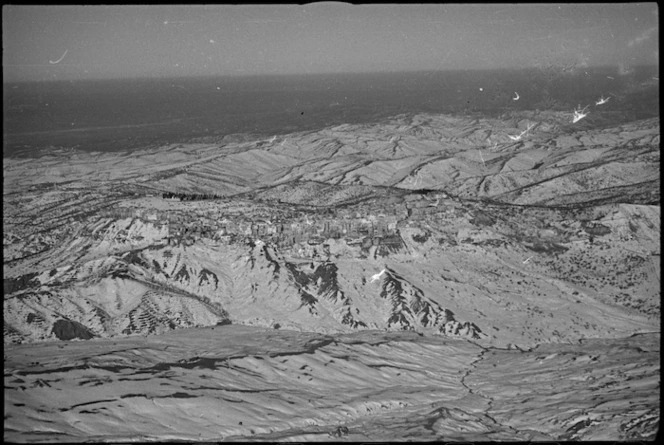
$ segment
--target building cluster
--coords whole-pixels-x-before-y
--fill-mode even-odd
[[[162,194],[162,198],[171,200],[184,201],[210,200],[213,199],[220,199],[223,197],[218,195],[212,194],[207,194],[199,193],[195,194],[189,193],[182,193],[166,192]]]
[[[253,220],[242,218],[224,218],[215,222],[210,221],[206,223],[199,220],[174,219],[168,222],[168,243],[177,244],[181,243],[190,244],[200,239],[220,239],[224,237],[241,236],[270,242],[281,247],[289,247],[297,243],[321,244],[328,238],[338,239],[345,238],[348,243],[360,243],[367,239],[373,240],[388,239],[397,235],[397,221],[393,218],[385,217],[350,219],[341,219],[329,218],[311,221],[308,216],[301,220],[292,221],[259,219]]]
[[[236,237],[259,239],[283,247],[304,243],[314,245],[323,243],[327,239],[345,239],[348,243],[362,246],[400,244],[398,229],[422,222],[441,223],[449,213],[453,213],[460,204],[440,194],[435,200],[413,193],[400,202],[388,204],[379,200],[368,202],[349,208],[337,208],[320,211],[289,209],[253,209],[249,212],[242,209],[206,210],[176,209],[164,210],[118,207],[105,209],[100,216],[117,219],[136,218],[154,224],[168,227],[167,243],[172,244],[183,244],[190,245],[199,240],[205,239],[218,240]]]

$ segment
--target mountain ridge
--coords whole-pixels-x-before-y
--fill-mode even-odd
[[[346,125],[276,137],[265,141],[240,140],[222,144],[198,143],[128,154],[58,153],[31,161],[9,159],[5,166],[5,306],[6,342],[57,339],[52,329],[58,319],[79,323],[97,336],[143,334],[183,327],[232,322],[327,332],[372,329],[409,329],[439,335],[458,335],[497,344],[534,342],[574,336],[577,330],[607,334],[612,326],[579,321],[595,312],[624,310],[640,319],[634,326],[647,326],[660,310],[653,284],[659,280],[651,265],[659,251],[651,244],[659,239],[659,118],[606,126],[599,110],[574,127],[562,111],[512,112],[496,118],[440,115],[401,115],[377,124]],[[560,281],[587,301],[575,321],[559,321],[566,331],[537,328],[535,319],[546,316],[541,305],[507,298],[504,290],[523,280],[526,276],[535,295],[556,292],[554,308],[573,300],[551,282]],[[512,306],[530,311],[533,321],[520,321],[509,336],[499,320],[494,330],[483,305],[492,305],[513,324]],[[594,271],[614,268],[609,256],[633,265],[633,270],[612,278]],[[498,269],[490,272],[482,257],[498,259]],[[511,133],[529,130],[522,140],[510,140]],[[614,331],[629,332],[626,317]],[[445,265],[436,276],[427,264]],[[368,278],[383,269],[379,284]],[[100,172],[89,169],[89,159],[95,159]],[[574,261],[585,265],[570,274]],[[436,289],[448,289],[441,297]]]

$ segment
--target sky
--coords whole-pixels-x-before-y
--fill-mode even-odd
[[[108,78],[370,72],[426,70],[515,68],[573,64],[580,67],[607,65],[659,65],[657,3],[527,4],[354,4],[334,2],[321,2],[301,5],[61,5],[6,5],[2,7],[4,81],[27,81]]]

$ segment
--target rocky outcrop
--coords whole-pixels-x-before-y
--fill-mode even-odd
[[[60,340],[67,340],[78,339],[87,340],[93,338],[94,336],[85,326],[78,322],[65,319],[60,319],[53,324],[52,331],[55,336]]]
[[[478,339],[482,332],[478,326],[470,322],[460,322],[455,320],[454,313],[448,309],[444,309],[437,303],[424,296],[422,291],[393,270],[386,268],[384,275],[380,296],[390,302],[391,306],[390,316],[387,321],[387,327],[397,327],[404,330],[414,330],[424,328],[434,328],[441,334],[455,336],[460,336]]]

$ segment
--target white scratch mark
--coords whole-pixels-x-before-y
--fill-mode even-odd
[[[64,54],[58,59],[55,61],[53,61],[49,60],[49,63],[52,64],[57,64],[62,61],[68,52],[68,50],[65,50]]]
[[[380,280],[381,276],[385,273],[386,269],[383,269],[382,271],[376,274],[371,277],[371,281],[372,283],[378,280]]]
[[[516,136],[508,135],[508,137],[514,141],[519,141],[534,125],[535,124],[530,124],[527,128],[527,129],[522,132],[518,135]]]
[[[609,101],[610,97],[606,98],[603,97],[603,94],[602,96],[596,103],[597,106],[607,103]]]
[[[572,123],[575,123],[587,116],[590,113],[586,112],[584,114],[584,112],[587,107],[587,106],[582,109],[578,109],[574,110],[574,114],[573,118]]]

